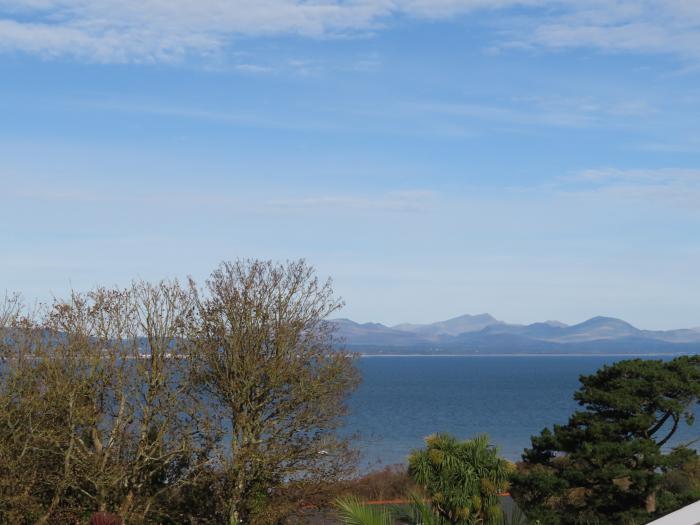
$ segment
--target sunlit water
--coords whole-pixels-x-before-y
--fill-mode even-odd
[[[361,445],[364,465],[403,463],[411,449],[421,446],[424,437],[437,431],[447,431],[464,438],[486,432],[500,448],[503,455],[512,460],[518,460],[524,448],[530,446],[530,436],[555,423],[565,423],[577,406],[572,397],[578,386],[578,375],[592,373],[602,366],[624,358],[619,357],[363,357],[359,361],[363,382],[351,400],[351,413],[347,421],[347,431],[362,433]],[[700,434],[700,422],[694,427],[682,427],[675,442],[688,441]]]

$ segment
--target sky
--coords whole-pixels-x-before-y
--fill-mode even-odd
[[[126,285],[131,279],[192,278],[202,282],[221,260],[240,258],[307,259],[347,303],[340,316],[363,322],[430,322],[463,314],[488,312],[505,321],[524,323],[553,319],[574,324],[596,315],[618,316],[644,329],[700,327],[700,3],[695,0],[121,0],[0,0],[0,290],[19,291],[29,300],[43,300],[99,285]]]

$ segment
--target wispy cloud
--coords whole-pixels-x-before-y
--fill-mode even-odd
[[[238,71],[254,74],[263,74],[270,73],[274,71],[274,69],[268,66],[264,66],[257,64],[238,64],[233,67]]]
[[[342,2],[335,0],[323,2],[309,2],[298,0],[201,0],[197,2],[186,0],[92,0],[0,0],[0,49],[22,51],[47,57],[68,56],[98,62],[158,62],[179,60],[191,54],[202,55],[217,54],[228,46],[235,37],[292,34],[316,37],[342,32],[371,29],[377,25],[379,19],[391,12],[393,2],[383,1]]]
[[[457,118],[479,120],[507,124],[529,126],[538,125],[560,127],[582,127],[605,123],[607,125],[624,125],[627,119],[648,116],[656,111],[650,104],[642,100],[598,100],[591,97],[529,97],[503,101],[501,105],[474,103],[427,103],[415,104],[413,108],[420,111],[436,113]]]
[[[700,211],[700,169],[663,168],[649,169],[627,169],[600,168],[584,170],[570,177],[563,178],[555,188],[560,193],[590,196],[597,198],[603,196],[621,200],[676,207]]]
[[[670,153],[695,153],[700,152],[700,137],[692,137],[684,137],[676,141],[662,141],[646,143],[641,145],[640,149],[647,151]]]
[[[220,109],[210,109],[201,107],[169,106],[160,105],[153,101],[135,101],[125,100],[103,101],[81,100],[73,103],[77,106],[112,112],[124,112],[180,119],[209,121],[239,126],[268,129],[295,130],[328,130],[337,128],[337,124],[309,118],[299,119],[268,118],[264,116],[260,116],[252,112]]]
[[[436,19],[519,6],[520,21],[511,28],[507,16],[497,27],[502,40],[496,45],[554,48],[587,47],[617,52],[667,53],[695,60],[700,58],[700,4],[695,0],[617,0],[477,0],[327,0],[316,2],[297,0],[169,0],[0,0],[0,50],[26,52],[49,58],[63,56],[97,62],[160,62],[180,60],[190,55],[217,55],[230,47],[237,37],[289,34],[318,37],[346,34],[365,34],[369,31],[376,31],[389,24],[392,16],[405,15],[419,18]]]
[[[584,2],[571,2],[570,8],[564,9],[534,25],[531,32],[522,36],[523,41],[529,44],[554,48],[589,47],[611,52],[666,53],[696,60],[700,57],[700,4],[694,0],[672,0],[661,2],[650,0],[624,0],[613,2],[602,0],[588,0]]]
[[[687,169],[671,168],[649,169],[626,169],[600,168],[584,170],[573,177],[574,180],[599,183],[609,183],[632,182],[640,184],[668,184],[689,183],[700,184],[700,169]]]
[[[274,208],[289,210],[310,210],[321,209],[325,211],[331,210],[344,211],[350,210],[410,213],[423,212],[432,208],[437,197],[436,192],[415,190],[413,191],[397,191],[379,195],[325,195],[287,199],[280,199],[268,201],[268,205]]]
[[[17,201],[65,206],[115,208],[126,206],[146,209],[157,208],[178,209],[205,208],[211,211],[219,210],[236,211],[249,213],[292,212],[298,211],[316,213],[349,212],[418,213],[429,211],[436,205],[439,195],[431,190],[400,190],[381,192],[341,192],[328,194],[306,193],[290,195],[289,191],[281,190],[275,198],[253,193],[245,195],[230,190],[204,191],[194,188],[172,191],[139,189],[131,184],[113,185],[109,187],[92,184],[88,181],[84,184],[67,185],[39,177],[30,182],[28,177],[22,177],[3,172],[0,176],[0,192],[5,196]]]

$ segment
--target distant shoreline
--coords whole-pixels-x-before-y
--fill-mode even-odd
[[[611,353],[599,354],[577,353],[566,354],[558,353],[544,354],[546,353],[518,353],[510,354],[506,353],[488,354],[371,354],[357,353],[361,358],[388,357],[442,357],[461,358],[465,357],[474,358],[501,357],[632,357],[675,357],[685,355],[696,355],[691,353],[685,353],[681,352],[677,353],[663,352],[665,353],[619,353],[615,354]]]

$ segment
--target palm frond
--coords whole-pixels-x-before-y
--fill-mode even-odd
[[[336,506],[338,513],[338,517],[344,525],[393,525],[394,521],[391,513],[388,509],[384,508],[370,506],[362,503],[356,498],[347,497],[336,500]]]
[[[396,518],[402,523],[410,525],[450,525],[447,521],[436,512],[430,504],[425,502],[422,497],[413,493],[410,497],[410,506],[398,508],[395,511]]]

